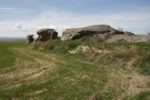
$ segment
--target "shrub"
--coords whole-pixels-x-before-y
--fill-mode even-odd
[[[69,51],[63,46],[56,46],[53,50],[54,53],[63,55],[67,53]]]
[[[41,45],[41,43],[39,42],[35,42],[32,46],[33,49],[38,49]]]
[[[48,42],[43,43],[42,46],[43,48],[49,50],[53,50],[55,46],[54,45],[53,43],[48,41]]]

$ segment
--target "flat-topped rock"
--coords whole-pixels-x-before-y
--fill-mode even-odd
[[[124,33],[115,29],[108,25],[92,25],[94,26],[89,26],[81,28],[74,28],[68,29],[63,32],[62,40],[70,40],[79,39],[85,37],[89,37],[90,36],[91,37],[97,34],[124,34]]]
[[[44,28],[37,31],[37,33],[38,37],[36,41],[47,41],[51,39],[57,39],[58,37],[58,31],[57,33],[54,29]]]

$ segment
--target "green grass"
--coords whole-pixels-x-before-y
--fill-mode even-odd
[[[142,92],[138,94],[137,95],[132,97],[129,99],[126,100],[149,100],[150,96],[150,91],[144,91],[146,92]]]
[[[90,98],[96,98],[97,97],[103,100],[116,100],[119,98],[123,99],[126,98],[138,100],[141,100],[141,98],[146,98],[150,94],[146,92],[141,92],[133,96],[124,95],[123,97],[120,96],[128,92],[126,81],[132,80],[132,74],[136,73],[139,75],[145,75],[149,76],[149,56],[146,56],[150,50],[150,45],[147,43],[103,43],[93,42],[71,41],[66,41],[62,42],[58,40],[54,41],[50,41],[44,44],[38,43],[33,46],[28,46],[21,42],[5,43],[0,43],[0,57],[2,56],[4,58],[0,58],[0,100],[6,100],[13,99],[26,100],[30,99],[43,100],[47,99],[54,100],[60,99],[65,100],[87,100]],[[111,58],[113,55],[107,55],[102,59],[96,62],[93,62],[97,59],[95,56],[91,57],[85,54],[81,55],[78,54],[74,55],[67,52],[75,49],[80,45],[86,45],[90,47],[94,47],[98,49],[116,50],[116,48],[121,48],[127,50],[135,46],[139,50],[138,52],[132,52],[138,55],[139,52],[146,58],[137,64],[134,65],[130,70],[126,70],[120,65],[115,64],[117,61]],[[132,55],[130,56],[125,53],[120,53],[124,54],[121,59],[126,59],[126,57],[132,59]],[[130,79],[126,79],[125,76],[131,77]],[[38,73],[44,72],[45,73],[40,74]],[[148,52],[145,56],[144,53]],[[90,99],[95,100],[97,99]]]
[[[97,42],[92,42],[87,41],[83,42],[79,40],[75,41],[63,41],[63,42],[59,40],[56,40],[52,41],[48,41],[43,47],[44,48],[48,50],[50,50],[46,47],[50,47],[45,45],[50,45],[51,48],[51,46],[54,48],[49,49],[54,53],[58,55],[63,55],[67,54],[69,50],[72,50],[76,48],[80,45],[83,45],[91,47],[91,48],[94,47],[101,50],[111,50],[122,49],[126,50],[126,54],[123,53],[123,54],[119,56],[124,56],[121,58],[125,61],[126,60],[130,60],[130,57],[135,56],[136,58],[136,55],[142,57],[136,65],[137,70],[141,73],[146,75],[150,75],[150,57],[150,43],[141,43],[143,42],[131,43],[126,42],[120,43],[113,43]],[[97,63],[104,63],[108,64],[109,63],[113,64],[117,62],[118,62],[113,59],[109,59],[110,57],[108,56],[106,56]],[[83,55],[80,54],[80,58],[82,58],[82,56],[85,56],[84,59],[90,59],[88,60],[92,62],[94,61],[98,58],[94,57],[94,58],[85,55],[87,54]],[[130,48],[133,48],[134,46],[136,51],[134,51]],[[132,61],[132,58],[131,59]]]
[[[28,99],[26,98],[28,97],[24,96],[24,93],[29,92],[35,91],[40,89],[44,88],[48,89],[46,90],[48,91],[41,96],[43,97],[54,99],[57,99],[58,97],[59,96],[66,97],[66,99],[72,99],[72,97],[76,97],[79,99],[86,99],[86,95],[90,95],[94,91],[102,89],[102,88],[107,80],[106,80],[107,78],[106,72],[104,68],[99,68],[99,66],[94,65],[90,65],[87,63],[81,61],[77,61],[81,59],[79,59],[73,57],[69,55],[65,55],[62,57],[58,59],[65,61],[65,65],[62,63],[57,62],[57,67],[53,72],[49,73],[48,78],[48,80],[43,83],[22,84],[21,86],[12,90],[5,91],[1,92],[0,96],[3,98],[19,97]],[[81,79],[82,75],[83,76],[85,75],[89,76],[89,79]],[[38,51],[38,53],[44,54],[42,55],[49,53],[49,52]],[[99,81],[101,82],[95,82],[94,83],[93,78],[95,79],[99,78],[100,79]],[[40,56],[33,54],[31,55],[35,57],[40,57]],[[67,80],[65,78],[69,78],[74,80],[76,81]],[[66,81],[65,83],[65,79]],[[57,59],[57,56],[56,57]],[[97,69],[99,70],[96,70]]]
[[[0,70],[2,68],[11,67],[14,63],[15,59],[15,55],[11,47],[16,47],[14,46],[21,47],[24,45],[22,42],[14,42],[16,43],[5,42],[7,43],[3,42],[1,43],[0,44]]]
[[[64,100],[73,99],[75,97],[79,99],[86,99],[87,96],[93,94],[91,93],[97,91],[102,90],[107,78],[106,77],[108,76],[104,75],[107,73],[105,71],[98,69],[100,70],[95,71],[96,68],[90,68],[92,67],[88,65],[85,67],[85,64],[76,65],[67,65],[69,66],[60,65],[58,69],[50,74],[49,79],[49,80],[45,82],[40,84],[36,83],[28,85],[25,85],[25,84],[18,88],[12,91],[13,90],[1,94],[2,97],[7,97],[9,98],[14,97],[29,98],[23,95],[23,94],[27,92],[31,92],[37,90],[41,90],[39,89],[46,88],[47,90],[47,92],[42,93],[42,97],[44,97],[56,100],[58,97],[62,97],[66,99]],[[90,75],[90,79],[82,79],[80,78],[84,75],[82,74],[89,75]],[[70,78],[74,80],[73,82],[70,80],[66,80],[66,78]],[[93,79],[98,79],[100,80],[97,82],[93,81]],[[90,74],[93,73],[93,71],[96,73],[93,74],[92,75]],[[92,76],[93,78],[92,80],[91,78]],[[85,68],[83,68],[84,66]],[[80,71],[80,75],[79,73]]]
[[[15,55],[10,51],[12,50],[6,49],[9,47],[1,46],[0,44],[0,68],[11,67],[11,64],[12,66],[15,59]]]

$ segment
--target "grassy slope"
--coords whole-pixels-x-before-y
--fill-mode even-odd
[[[106,59],[98,61],[93,63],[94,58],[89,58],[84,55],[71,55],[66,51],[73,49],[82,44],[79,41],[75,42],[70,42],[60,43],[59,41],[55,41],[53,46],[51,45],[47,47],[51,49],[56,48],[50,51],[47,51],[40,48],[40,51],[27,46],[23,43],[0,43],[0,99],[30,99],[28,98],[43,100],[47,99],[54,100],[60,99],[61,100],[85,100],[89,99],[93,100],[102,99],[107,100],[116,99],[114,100],[121,99],[136,99],[140,100],[147,99],[150,93],[149,88],[146,83],[149,78],[149,72],[148,70],[149,66],[148,59],[144,60],[143,64],[136,65],[142,67],[139,72],[139,67],[133,71],[128,69],[121,68],[117,68],[121,65],[117,65],[113,60]],[[100,49],[114,49],[115,47],[119,48],[123,46],[129,48],[133,45],[139,47],[141,52],[149,52],[150,48],[149,44],[143,43],[136,44],[132,44],[124,43],[126,44],[110,43],[106,43],[108,44],[103,43],[99,44],[100,43],[84,43],[84,45],[93,46]],[[134,93],[134,91],[139,91],[138,93]],[[144,72],[147,75],[143,75]],[[129,89],[130,86],[133,89]],[[142,82],[145,81],[145,83]]]

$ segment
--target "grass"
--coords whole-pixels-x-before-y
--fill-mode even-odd
[[[146,92],[142,92],[130,98],[131,99],[125,98],[128,100],[149,100],[150,95],[150,91],[144,91]]]
[[[8,48],[0,45],[0,69],[3,68],[7,67],[11,67],[11,66],[13,63],[15,59],[15,57],[13,53],[12,54],[11,50],[7,49]]]
[[[20,43],[16,43],[18,42],[14,43],[6,42],[7,43],[2,42],[4,43],[0,43],[0,70],[2,68],[11,67],[14,63],[15,58],[15,54],[13,52],[10,47],[17,46],[19,46],[20,44],[20,46],[24,44]]]
[[[140,98],[147,98],[149,94],[145,91],[150,88],[150,87],[146,85],[148,80],[149,74],[149,57],[150,45],[147,43],[103,43],[93,42],[71,41],[66,41],[62,42],[58,40],[53,41],[49,41],[45,43],[37,43],[32,46],[28,46],[21,42],[5,43],[0,43],[0,55],[4,58],[0,58],[0,99],[5,100],[13,99],[26,100],[30,99],[43,100],[47,99],[54,100],[97,100],[96,98],[104,100],[130,99],[141,100]],[[90,50],[84,53],[76,54],[70,54],[69,51],[75,50],[81,45],[89,46]],[[140,62],[132,64],[131,69],[124,68],[125,66],[130,65],[128,61],[132,60],[137,57],[139,59],[140,57]],[[142,82],[145,86],[145,88],[137,88],[135,83],[131,85],[132,81]],[[137,94],[130,90],[130,85],[131,86],[139,91]],[[112,52],[109,52],[95,53],[97,50],[108,50]],[[134,80],[134,74],[138,75],[137,80]],[[128,94],[131,91],[132,95]],[[142,86],[139,83],[138,86]],[[101,57],[103,59],[98,59]]]

